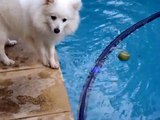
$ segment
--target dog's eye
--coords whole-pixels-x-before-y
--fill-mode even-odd
[[[56,20],[58,18],[55,16],[51,16],[52,21],[53,20]]]
[[[68,20],[65,18],[63,18],[62,21],[65,22]]]

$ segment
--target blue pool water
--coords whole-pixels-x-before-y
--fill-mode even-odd
[[[160,120],[160,49],[160,19],[158,19],[138,30],[132,34],[119,45],[109,56],[97,77],[91,89],[88,103],[88,107],[86,112],[87,116],[87,120]],[[75,35],[67,38],[61,43],[57,47],[59,57],[64,78],[75,120],[77,119],[79,100],[82,88],[85,83],[86,78],[96,59],[105,47],[119,34],[128,27],[129,27],[138,21],[160,10],[160,1],[158,0],[94,0],[83,0],[83,8],[81,12],[81,23],[79,28]],[[131,56],[130,60],[126,62],[122,62],[116,57],[120,51],[128,51]]]

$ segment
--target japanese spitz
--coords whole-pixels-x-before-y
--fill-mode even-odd
[[[58,62],[56,62],[55,57],[55,45],[57,41],[61,40],[67,35],[69,35],[75,32],[79,24],[80,18],[79,14],[79,10],[80,10],[82,5],[81,0],[0,0],[0,60],[3,64],[7,65],[11,65],[15,63],[13,60],[9,59],[5,53],[4,46],[7,45],[14,45],[18,42],[10,39],[13,37],[13,36],[22,40],[26,40],[30,42],[34,47],[38,53],[39,56],[43,64],[52,68],[58,68],[59,66]]]

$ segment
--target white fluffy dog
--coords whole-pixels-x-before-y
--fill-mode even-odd
[[[69,35],[76,31],[76,30],[78,26],[80,17],[79,16],[79,11],[82,5],[81,0],[0,0],[0,60],[3,64],[7,65],[11,65],[15,63],[13,60],[9,59],[5,53],[4,49],[5,45],[13,45],[17,43],[17,41],[8,39],[10,38],[14,36],[14,37],[30,41],[38,53],[43,64],[52,68],[58,68],[59,64],[56,62],[54,54],[55,54],[55,46],[56,42],[62,39],[67,35]]]

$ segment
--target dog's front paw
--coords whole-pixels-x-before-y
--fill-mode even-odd
[[[54,69],[58,69],[59,67],[60,66],[58,61],[57,61],[53,58],[51,59],[50,60],[50,67]]]
[[[60,65],[58,64],[60,63],[52,62],[51,61],[50,67],[54,69],[58,69]]]
[[[17,41],[15,40],[8,40],[6,44],[6,45],[11,46],[13,46],[17,44]]]
[[[47,67],[50,67],[49,61],[44,57],[43,56],[42,61],[43,65]]]
[[[40,58],[44,66],[46,66],[54,69],[58,69],[60,65],[59,66],[59,62],[55,59],[54,52],[53,54],[49,56],[47,52],[45,52],[47,51],[42,49],[41,52],[41,54]]]
[[[49,67],[54,69],[58,69],[60,65],[59,64],[59,63],[52,61],[48,62],[50,61],[46,62],[47,61],[44,62],[43,60],[43,65],[47,67]]]
[[[15,61],[14,61],[10,59],[7,59],[2,61],[3,64],[8,66],[11,65],[15,64]]]
[[[43,58],[42,61],[43,65],[47,67],[53,68],[54,69],[58,69],[59,67],[59,63],[54,60],[55,59],[50,59],[50,61],[45,58]]]

